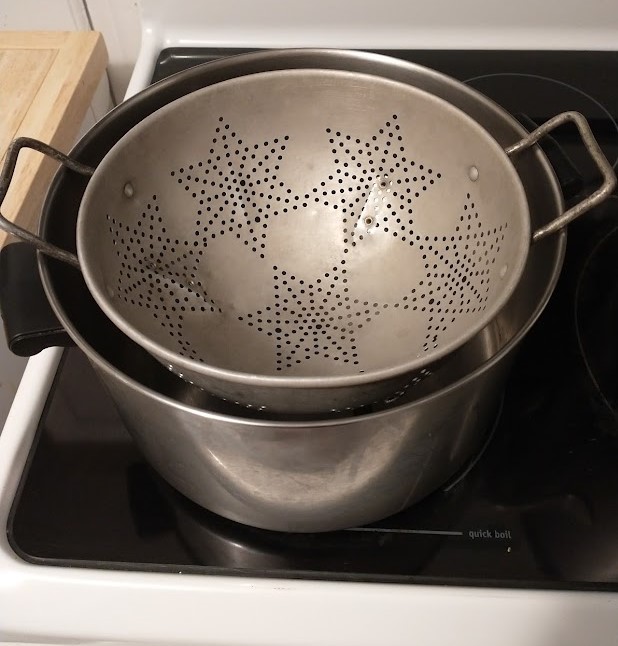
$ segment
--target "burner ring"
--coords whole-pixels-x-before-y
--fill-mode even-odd
[[[618,225],[602,236],[586,257],[575,288],[574,310],[575,330],[578,347],[588,376],[597,396],[614,421],[618,421],[618,340],[615,333],[618,328],[618,283],[612,279],[615,275],[615,261],[618,256]],[[618,203],[618,198],[614,197],[611,202]]]

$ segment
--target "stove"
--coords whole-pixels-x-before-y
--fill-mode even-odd
[[[324,534],[283,534],[242,526],[202,509],[168,486],[144,461],[87,360],[77,348],[47,350],[31,360],[0,441],[0,518],[7,530],[0,542],[0,608],[0,635],[16,640],[101,640],[150,643],[303,644],[441,643],[508,644],[614,644],[618,626],[618,311],[618,195],[570,226],[564,270],[549,306],[524,341],[483,449],[449,482],[412,508],[366,527]],[[610,162],[618,166],[618,51],[435,50],[404,48],[378,51],[439,70],[463,81],[498,102],[530,128],[564,110],[583,112]],[[183,38],[153,38],[145,23],[144,44],[129,92],[194,65],[255,48],[224,46],[207,42],[182,47]],[[574,130],[564,127],[545,146],[569,204],[591,191],[600,181]]]

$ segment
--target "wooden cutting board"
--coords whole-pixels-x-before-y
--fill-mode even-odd
[[[106,68],[107,54],[102,36],[96,32],[0,32],[0,157],[3,161],[6,150],[11,141],[19,136],[33,137],[51,145],[67,153],[74,143],[94,94]],[[1,209],[5,217],[32,231],[36,231],[43,201],[51,179],[58,165],[35,151],[21,151],[13,180]],[[9,237],[0,230],[0,248]]]

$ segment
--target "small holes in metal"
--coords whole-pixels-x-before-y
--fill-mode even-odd
[[[170,169],[170,180],[186,202],[193,205],[193,221],[185,237],[170,238],[164,227],[168,214],[154,195],[136,225],[117,222],[108,214],[106,225],[113,247],[124,265],[118,276],[117,294],[133,307],[148,309],[179,346],[181,353],[198,358],[184,315],[221,312],[198,279],[211,248],[228,235],[243,253],[253,254],[257,262],[267,264],[277,251],[269,249],[269,232],[281,218],[303,218],[308,209],[317,209],[322,217],[335,217],[341,224],[341,260],[322,275],[307,280],[273,266],[271,314],[241,313],[236,318],[254,333],[272,337],[275,370],[289,370],[301,363],[326,360],[354,366],[362,373],[362,356],[356,340],[363,326],[379,326],[390,313],[427,321],[421,347],[427,352],[437,347],[450,326],[458,324],[458,318],[486,309],[493,277],[505,263],[495,263],[504,245],[506,223],[488,229],[482,220],[482,204],[469,191],[462,203],[453,235],[432,236],[424,225],[426,195],[439,186],[442,172],[428,167],[426,159],[412,159],[395,114],[369,138],[327,127],[325,143],[333,165],[328,177],[298,191],[284,184],[279,171],[285,167],[287,136],[243,142],[236,130],[221,116],[201,160],[187,160],[182,167]],[[354,295],[355,284],[347,285],[346,264],[377,237],[388,236],[414,254],[423,255],[424,276],[398,298],[372,304]]]

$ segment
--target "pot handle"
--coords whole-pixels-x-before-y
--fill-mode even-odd
[[[603,153],[590,128],[588,122],[582,114],[572,111],[562,113],[557,115],[534,130],[521,140],[505,149],[506,154],[511,156],[531,147],[552,130],[568,122],[574,123],[588,152],[600,171],[604,181],[597,190],[548,224],[534,231],[532,238],[534,243],[558,231],[587,211],[604,201],[614,190],[617,182],[615,172]]]
[[[38,267],[37,250],[26,242],[15,242],[5,245],[0,251],[0,315],[4,329],[7,346],[12,353],[23,357],[36,355],[45,348],[53,346],[70,347],[74,344],[53,311],[45,293]]]
[[[52,147],[38,140],[26,137],[21,137],[14,140],[10,145],[7,151],[5,161],[0,172],[0,209],[7,194],[15,169],[19,153],[23,148],[30,148],[54,159],[66,167],[82,175],[90,177],[94,173],[94,169],[75,160]],[[22,228],[4,217],[0,210],[0,229],[25,241],[47,255],[79,268],[79,262],[77,256],[54,245],[44,240],[40,237]]]

